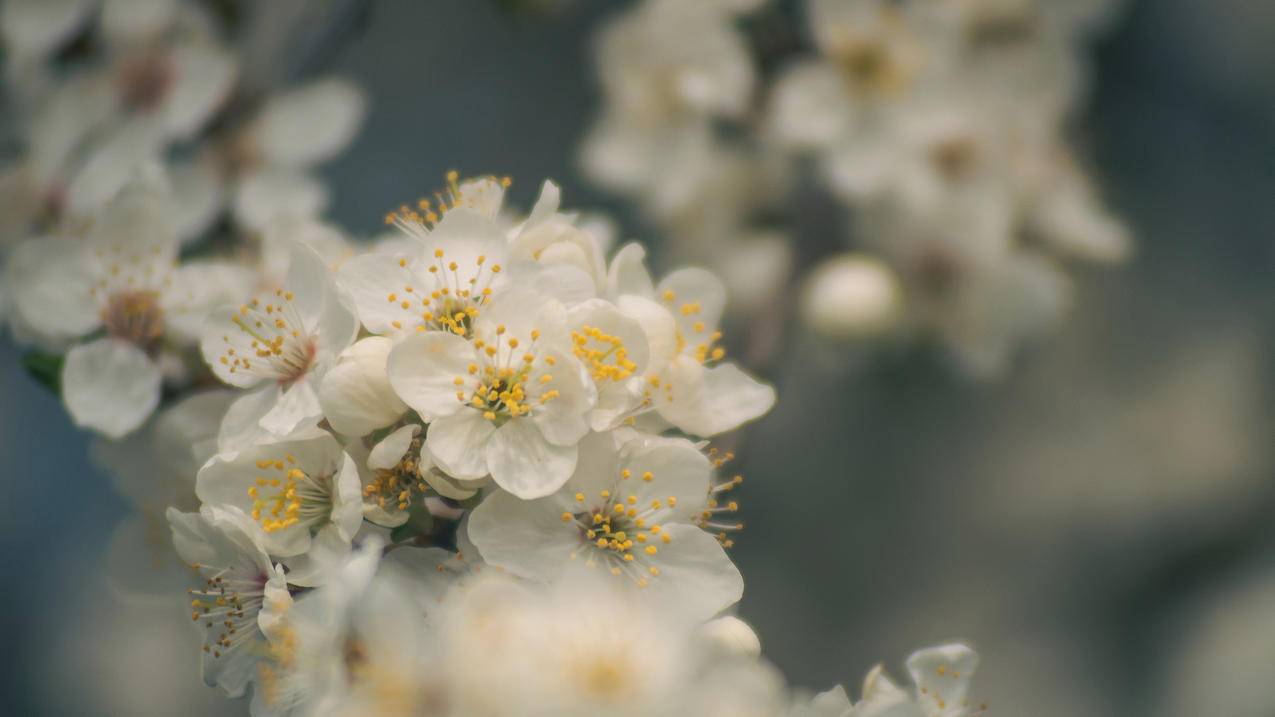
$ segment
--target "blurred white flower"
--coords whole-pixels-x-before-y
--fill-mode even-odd
[[[824,260],[807,278],[801,297],[801,312],[804,320],[811,329],[822,336],[835,339],[871,337],[889,329],[901,317],[903,296],[900,284],[890,267],[878,259],[866,254],[847,253]]]

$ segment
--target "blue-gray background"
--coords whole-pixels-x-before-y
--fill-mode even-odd
[[[1265,582],[1275,547],[1266,528],[1275,512],[1267,387],[1275,172],[1275,11],[1263,0],[1141,0],[1095,49],[1093,100],[1077,121],[1075,136],[1113,205],[1134,227],[1140,248],[1130,267],[1081,274],[1074,317],[1058,336],[1029,353],[1004,380],[982,385],[961,380],[921,353],[856,363],[838,372],[806,342],[790,341],[772,368],[782,401],[750,434],[741,461],[747,529],[733,553],[748,582],[740,613],[757,627],[769,657],[797,684],[818,688],[857,681],[878,659],[895,668],[912,647],[954,638],[968,639],[985,654],[978,690],[1002,717],[1128,717],[1232,713],[1213,703],[1198,661],[1223,674],[1275,664],[1275,648],[1254,652],[1242,645],[1246,634],[1272,628],[1239,622],[1225,639],[1210,635],[1248,585]],[[511,174],[515,201],[527,205],[542,177],[561,180],[569,206],[619,208],[585,187],[573,164],[573,148],[597,106],[587,41],[598,20],[625,3],[580,1],[560,16],[514,21],[479,0],[378,0],[365,26],[325,62],[363,82],[372,96],[371,114],[360,140],[326,172],[334,191],[334,219],[357,231],[374,232],[386,209],[436,188],[446,170]],[[87,438],[72,428],[56,400],[23,374],[13,346],[0,343],[0,633],[0,701],[6,714],[214,714],[240,711],[199,686],[193,659],[163,640],[164,630],[116,604],[96,577],[105,537],[127,508],[87,460]],[[1275,704],[1237,697],[1252,717],[1275,714]],[[624,212],[626,236],[660,242]],[[801,240],[820,242],[816,225]]]

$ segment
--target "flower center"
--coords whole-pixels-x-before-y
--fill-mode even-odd
[[[389,469],[377,470],[373,479],[364,489],[364,498],[375,501],[383,509],[392,503],[399,510],[407,510],[412,502],[413,495],[423,495],[429,490],[429,486],[421,475],[419,457],[423,441],[419,436],[414,438],[404,456],[397,465]]]
[[[111,337],[127,341],[145,349],[153,348],[164,333],[164,316],[160,304],[158,292],[146,290],[120,292],[110,295],[107,299],[101,315],[106,331]]]
[[[637,368],[636,364],[627,358],[627,350],[619,337],[607,334],[598,328],[586,325],[572,332],[573,350],[574,355],[586,364],[596,382],[614,381],[618,382],[630,378]]]
[[[561,521],[579,534],[581,545],[569,556],[575,560],[581,551],[587,551],[586,565],[592,567],[600,561],[615,575],[628,575],[644,588],[648,583],[648,576],[657,577],[660,573],[657,566],[643,564],[658,553],[660,544],[668,544],[672,540],[659,524],[677,504],[677,498],[671,495],[664,501],[655,498],[645,505],[640,505],[637,495],[618,490],[620,485],[634,476],[629,469],[621,471],[621,483],[616,485],[616,491],[602,490],[593,502],[582,492],[574,496],[579,507],[573,511],[563,511]],[[650,471],[643,473],[640,479],[647,483],[654,479]]]
[[[159,52],[147,52],[128,59],[123,62],[118,75],[118,87],[124,103],[128,106],[140,110],[152,110],[158,107],[168,93],[175,78],[174,69],[166,54]]]
[[[251,337],[252,356],[239,355],[232,346],[218,359],[232,373],[243,370],[274,379],[286,386],[304,377],[313,364],[317,351],[315,341],[305,330],[302,319],[292,302],[293,293],[278,289],[275,294],[276,302],[262,302],[259,298],[241,306],[239,312],[230,319],[239,330]]]
[[[269,534],[299,524],[311,525],[329,520],[332,508],[332,476],[311,476],[296,466],[295,456],[288,455],[282,460],[259,460],[256,466],[261,470],[270,472],[257,478],[254,485],[246,491],[253,501],[251,515]]]
[[[534,407],[543,405],[559,397],[560,391],[547,387],[553,383],[553,374],[543,373],[535,382],[530,379],[537,360],[551,367],[557,363],[552,355],[539,357],[535,349],[540,335],[534,328],[530,333],[530,346],[520,354],[521,341],[514,337],[506,337],[506,328],[502,325],[496,328],[496,337],[490,344],[478,338],[473,344],[480,354],[482,363],[471,363],[467,368],[467,376],[457,376],[454,380],[457,390],[457,398],[482,412],[485,419],[501,424],[508,419],[527,415]],[[469,392],[464,389],[467,385],[474,386]]]
[[[973,169],[978,156],[978,144],[970,137],[954,137],[938,143],[931,148],[930,159],[933,166],[946,180],[954,182],[968,176]]]
[[[218,567],[195,563],[194,568],[204,575],[203,587],[188,589],[188,594],[191,598],[191,619],[195,622],[203,621],[208,631],[203,651],[216,658],[245,641],[253,638],[257,631],[257,616],[262,606],[267,576],[259,573],[244,575],[230,567]],[[221,631],[214,634],[213,627],[221,626]]]
[[[445,330],[463,336],[468,334],[481,309],[488,301],[492,293],[491,285],[501,271],[501,264],[488,265],[485,255],[479,255],[472,266],[462,272],[459,262],[446,260],[446,252],[441,248],[434,251],[434,263],[427,268],[434,285],[431,289],[422,290],[411,284],[403,285],[402,293],[394,292],[387,294],[387,302],[398,305],[405,311],[412,311],[414,306],[421,310],[419,330]],[[391,324],[398,329],[404,328],[402,322],[396,320]],[[408,261],[400,258],[399,266],[406,269]]]

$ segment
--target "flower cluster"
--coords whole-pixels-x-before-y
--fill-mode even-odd
[[[683,268],[655,281],[636,243],[607,258],[598,240],[559,207],[559,188],[547,182],[530,214],[518,218],[502,206],[507,180],[488,176],[464,181],[452,174],[445,191],[388,216],[403,236],[374,245],[333,269],[310,247],[297,243],[283,285],[212,311],[200,341],[205,362],[238,395],[207,400],[225,411],[218,425],[191,418],[209,455],[194,479],[197,512],[168,511],[176,549],[196,579],[187,592],[192,621],[205,633],[204,679],[235,697],[252,690],[254,714],[402,714],[406,715],[663,714],[779,715],[980,714],[964,693],[977,658],[961,645],[918,653],[909,664],[918,688],[907,692],[875,672],[857,706],[841,690],[811,700],[791,693],[758,654],[757,638],[743,622],[725,614],[742,596],[743,580],[727,553],[739,505],[727,495],[741,480],[724,472],[732,457],[706,441],[764,415],[776,394],[727,359],[719,327],[726,289],[707,271]]]
[[[775,224],[787,233],[800,231],[810,177],[818,182],[850,214],[854,252],[830,257],[812,273],[799,302],[806,326],[828,339],[860,339],[885,333],[921,334],[940,339],[963,369],[978,376],[997,372],[1018,345],[1053,324],[1068,308],[1070,289],[1064,262],[1114,262],[1126,257],[1131,243],[1123,226],[1108,214],[1064,138],[1063,125],[1085,94],[1086,76],[1082,45],[1114,13],[1115,1],[1053,2],[1041,0],[805,0],[805,29],[762,2],[678,2],[646,0],[605,28],[598,44],[598,65],[606,103],[582,150],[583,167],[597,182],[636,201],[686,254],[720,267],[746,312],[775,301],[793,264]],[[752,35],[741,29],[740,16],[751,13]]]
[[[208,381],[196,354],[204,320],[210,308],[254,289],[276,286],[287,269],[289,244],[296,239],[321,249],[329,259],[346,251],[342,233],[317,220],[327,201],[326,190],[308,171],[345,148],[363,121],[362,93],[347,81],[328,77],[275,94],[248,87],[224,29],[202,4],[173,0],[140,3],[129,0],[14,0],[0,14],[0,33],[7,38],[9,85],[22,112],[17,124],[21,153],[0,171],[0,267],[4,267],[0,316],[17,340],[40,354],[75,423],[115,440],[140,428],[165,396]]]

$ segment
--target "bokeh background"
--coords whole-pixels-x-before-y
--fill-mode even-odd
[[[1021,357],[1007,375],[990,383],[965,380],[924,350],[831,357],[792,329],[765,370],[781,391],[777,410],[748,431],[739,462],[746,529],[733,551],[748,584],[739,612],[757,628],[767,654],[795,684],[817,688],[856,682],[879,659],[895,669],[911,648],[957,637],[972,642],[985,658],[977,688],[1001,717],[1159,717],[1192,716],[1269,717],[1275,710],[1275,533],[1275,457],[1271,452],[1270,384],[1275,212],[1275,6],[1264,0],[1138,0],[1094,50],[1095,87],[1073,133],[1113,207],[1135,231],[1138,255],[1127,267],[1083,274],[1074,313],[1061,332]],[[544,17],[510,16],[494,2],[475,0],[378,0],[344,19],[332,44],[308,62],[351,75],[369,90],[372,111],[359,141],[325,172],[334,192],[333,219],[358,233],[376,232],[386,209],[434,189],[447,169],[512,175],[514,202],[527,206],[544,176],[561,181],[568,206],[604,208],[619,217],[624,235],[658,246],[661,238],[618,202],[588,189],[576,170],[575,147],[597,108],[589,41],[599,22],[626,3],[582,0]],[[101,581],[106,537],[128,509],[88,458],[88,438],[73,428],[55,398],[24,374],[12,343],[0,342],[0,633],[0,712],[16,715],[150,715],[246,713],[199,683],[197,645],[178,596],[164,606],[122,606]],[[815,212],[797,234],[801,253],[827,249],[831,235]]]

